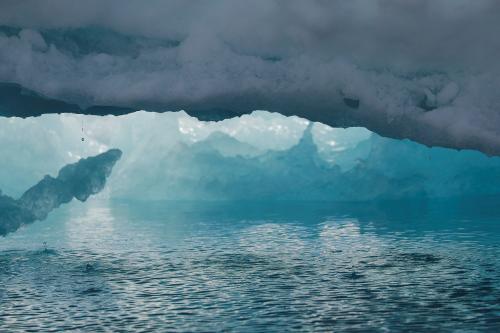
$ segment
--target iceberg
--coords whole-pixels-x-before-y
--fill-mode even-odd
[[[182,112],[168,113],[138,112],[121,116],[44,115],[38,118],[0,118],[0,138],[4,144],[0,149],[0,156],[4,156],[4,165],[0,172],[0,186],[12,196],[21,196],[23,190],[45,174],[53,172],[59,165],[73,163],[81,157],[99,154],[117,146],[124,152],[124,156],[109,178],[106,188],[100,195],[113,200],[236,200],[259,201],[294,200],[357,201],[495,196],[500,194],[500,158],[487,156],[477,151],[429,147],[411,141],[385,138],[363,128],[335,128],[296,117],[285,117],[278,114],[261,111],[244,116],[217,122],[200,121]],[[18,136],[21,131],[30,135]],[[85,141],[80,140],[83,134]]]
[[[284,150],[268,150],[258,155],[229,155],[225,152],[226,144],[232,143],[232,149],[236,151],[237,140],[226,134],[219,134],[192,144],[179,143],[168,152],[158,152],[151,162],[129,164],[125,162],[110,183],[110,197],[135,200],[230,200],[270,201],[283,200],[361,201],[382,200],[439,198],[500,195],[500,158],[491,158],[474,151],[458,151],[442,148],[429,148],[413,142],[383,138],[375,134],[348,149],[337,151],[326,148],[320,149],[315,141],[312,123],[305,130],[299,142]],[[247,143],[240,143],[242,152],[247,151]]]

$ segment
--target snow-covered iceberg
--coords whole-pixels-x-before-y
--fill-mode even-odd
[[[75,163],[64,166],[59,172],[57,177],[46,176],[39,182],[28,190],[17,200],[4,195],[0,192],[0,236],[4,236],[9,233],[15,231],[22,226],[36,221],[45,219],[50,212],[63,204],[68,203],[74,198],[83,202],[87,200],[89,196],[93,195],[101,191],[104,187],[106,182],[106,178],[110,175],[113,167],[120,158],[122,154],[120,150],[116,149],[113,149],[93,157],[82,159]]]

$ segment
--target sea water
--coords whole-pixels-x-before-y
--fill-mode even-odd
[[[204,332],[215,331],[269,332],[302,331],[500,331],[500,198],[485,198],[472,200],[362,203],[294,202],[271,203],[247,202],[133,202],[92,200],[84,204],[75,202],[51,214],[47,220],[26,227],[0,240],[0,332],[31,331],[137,332],[168,331]]]

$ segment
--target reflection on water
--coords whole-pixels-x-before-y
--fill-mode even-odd
[[[46,221],[38,223],[0,240],[0,327],[2,332],[69,330],[96,332],[104,330],[119,331],[214,331],[229,330],[253,332],[264,331],[346,331],[359,330],[382,331],[394,330],[425,331],[498,331],[500,327],[500,209],[497,198],[472,202],[356,204],[304,203],[265,204],[257,203],[155,203],[93,202],[71,205],[55,213]]]

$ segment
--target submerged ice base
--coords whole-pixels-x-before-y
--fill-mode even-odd
[[[21,195],[21,191],[45,174],[54,172],[59,165],[74,162],[83,156],[95,155],[112,147],[119,147],[124,153],[124,158],[116,168],[103,195],[113,199],[150,200],[314,200],[358,201],[392,199],[437,198],[494,195],[500,194],[500,158],[487,156],[475,151],[459,151],[442,148],[431,148],[409,141],[384,138],[362,128],[338,129],[315,123],[296,117],[288,117],[261,111],[252,114],[220,122],[202,122],[183,113],[164,113],[138,112],[122,116],[45,115],[38,118],[0,118],[0,138],[4,144],[0,149],[5,162],[0,174],[0,185],[9,195]],[[29,134],[19,137],[21,131]]]

